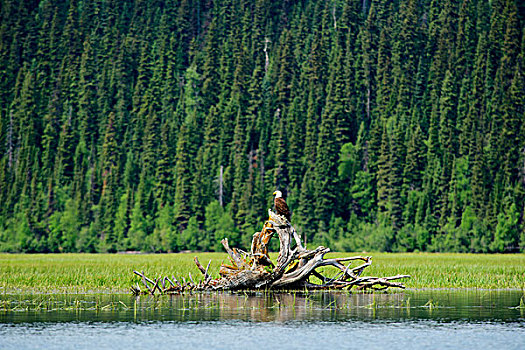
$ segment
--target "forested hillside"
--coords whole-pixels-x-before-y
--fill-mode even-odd
[[[228,236],[232,245],[248,246],[272,205],[272,191],[281,189],[293,213],[292,222],[309,243],[323,244],[341,250],[504,252],[525,251],[525,148],[524,5],[518,0],[329,0],[325,1],[215,0],[70,0],[1,0],[0,15],[0,250],[28,252],[82,252],[211,250],[219,249],[218,240]]]

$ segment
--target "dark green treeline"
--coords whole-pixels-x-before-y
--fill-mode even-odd
[[[227,236],[234,245],[248,246],[272,205],[272,191],[282,189],[293,212],[292,221],[309,244],[321,244],[340,250],[509,252],[525,250],[525,213],[524,6],[517,0],[330,0],[326,1],[214,0],[73,0],[67,1],[1,0],[0,9],[0,250],[26,252],[111,252],[123,250],[167,251],[220,249],[217,241]]]

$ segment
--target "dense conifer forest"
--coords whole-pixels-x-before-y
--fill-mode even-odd
[[[221,238],[228,237],[231,245],[247,247],[273,204],[272,192],[281,189],[293,213],[292,222],[309,244],[322,244],[337,250],[508,252],[525,251],[525,149],[524,4],[517,0],[162,0],[0,0],[0,251],[25,252],[81,252],[219,250]]]

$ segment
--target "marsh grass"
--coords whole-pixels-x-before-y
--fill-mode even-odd
[[[366,274],[382,276],[402,274],[410,274],[413,278],[405,282],[408,288],[471,288],[494,289],[525,289],[525,254],[506,255],[502,254],[487,254],[417,253],[409,254],[373,254],[373,264],[365,270]]]
[[[218,270],[221,263],[228,262],[226,253],[179,253],[177,254],[0,254],[0,290],[5,293],[20,292],[49,293],[63,292],[72,293],[119,292],[127,293],[130,286],[139,282],[139,278],[131,272],[134,270],[143,271],[149,276],[175,276],[178,280],[183,276],[187,279],[190,272],[195,280],[202,276],[192,261],[196,255],[205,267],[211,259],[210,271],[214,277],[218,277]],[[406,254],[373,253],[373,265],[364,270],[364,275],[385,276],[400,274],[408,274],[414,277],[404,281],[409,289],[429,288],[446,288],[525,289],[525,254],[510,255],[410,253]],[[331,277],[336,274],[336,270],[326,270],[326,276]],[[328,256],[345,256],[354,254],[332,253]],[[272,254],[272,259],[276,259],[276,254]]]
[[[60,292],[72,292],[76,293],[95,292],[127,292],[130,286],[136,284],[139,280],[137,276],[133,274],[133,270],[143,271],[150,277],[164,276],[187,277],[189,272],[199,278],[201,274],[193,262],[194,254],[0,254],[0,288],[7,291]],[[206,264],[211,260],[210,271],[216,274],[222,261],[226,256],[220,253],[198,253],[201,262]]]

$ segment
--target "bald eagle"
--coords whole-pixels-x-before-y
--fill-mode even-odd
[[[289,222],[291,218],[291,213],[288,206],[286,202],[282,196],[282,192],[278,190],[273,193],[275,197],[274,202],[275,208],[278,214],[285,217]]]

